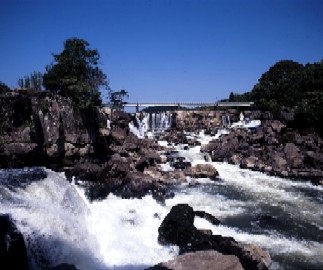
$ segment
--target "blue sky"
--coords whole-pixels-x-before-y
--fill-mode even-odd
[[[101,58],[101,68],[108,77],[113,90],[126,89],[130,95],[129,101],[192,101],[211,102],[228,97],[230,92],[242,93],[251,90],[261,75],[279,60],[289,59],[302,63],[312,63],[323,59],[323,0],[174,0],[100,0],[82,1],[70,0],[0,0],[0,80],[12,87],[16,87],[19,78],[34,71],[45,72],[45,66],[53,61],[52,53],[60,53],[63,49],[63,42],[68,38],[75,37],[84,39],[90,43],[90,47],[99,51]]]

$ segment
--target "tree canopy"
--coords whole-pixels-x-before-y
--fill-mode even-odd
[[[245,99],[252,100],[259,109],[271,111],[274,115],[278,113],[282,107],[292,108],[295,112],[295,118],[294,125],[300,129],[315,128],[322,136],[323,134],[323,73],[323,60],[315,63],[309,63],[305,65],[289,60],[280,60],[272,66],[263,74],[251,91],[243,94],[230,94],[231,101],[239,101]]]
[[[9,91],[10,91],[10,89],[6,84],[1,81],[0,82],[0,94],[3,94]]]
[[[59,54],[53,54],[54,62],[47,66],[43,79],[44,87],[49,91],[60,94],[63,96],[70,97],[79,108],[86,108],[102,104],[101,103],[100,92],[100,87],[108,87],[107,77],[98,66],[100,57],[97,49],[89,49],[89,43],[82,39],[73,38],[65,40],[64,44],[64,50]]]
[[[123,89],[119,91],[110,91],[109,96],[110,100],[117,109],[122,109],[124,105],[125,101],[124,100],[129,97],[129,95],[127,91]]]

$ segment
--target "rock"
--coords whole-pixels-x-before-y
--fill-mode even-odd
[[[37,144],[35,143],[30,143],[24,142],[26,143],[14,143],[4,144],[4,153],[7,155],[22,155],[29,154],[35,151],[37,147]]]
[[[273,157],[273,161],[272,165],[273,169],[277,172],[281,172],[286,171],[287,163],[286,159],[280,156],[276,155],[273,153],[271,154],[275,155]]]
[[[239,260],[236,256],[230,255],[224,255],[220,253],[215,251],[210,250],[208,251],[199,251],[192,253],[188,253],[178,256],[174,259],[170,261],[161,263],[153,267],[149,268],[149,270],[244,270]]]
[[[100,174],[101,175],[102,174],[104,167],[98,164],[92,163],[88,161],[83,161],[85,162],[80,162],[76,163],[71,171],[69,171],[70,176],[74,176],[79,179],[81,180],[88,181],[97,181]]]
[[[191,240],[192,236],[197,231],[193,224],[194,222],[194,213],[193,208],[186,204],[179,204],[172,207],[169,213],[165,218],[157,231],[159,232],[158,241],[163,244],[172,244],[182,246],[186,246]]]
[[[128,128],[130,121],[131,123],[131,118],[129,114],[123,111],[114,111],[113,114],[112,119],[113,125],[125,129],[123,128]]]
[[[65,264],[61,264],[54,267],[49,270],[77,270],[77,268],[73,265],[67,264],[63,263]]]
[[[184,157],[177,157],[173,163],[170,164],[176,169],[180,169],[183,170],[191,166],[191,163],[187,161],[186,162]]]
[[[111,135],[112,140],[119,145],[122,145],[127,136],[127,130],[126,130],[122,128],[116,128],[112,130]]]
[[[284,148],[284,151],[288,165],[293,168],[299,167],[299,166],[303,164],[304,160],[304,156],[300,154],[300,149],[293,143],[287,143]]]
[[[210,223],[214,225],[217,225],[221,224],[221,220],[220,222],[217,218],[210,214],[205,212],[206,211],[194,211],[195,216],[197,216],[205,219],[210,222]]]
[[[0,269],[10,269],[29,270],[27,252],[23,236],[19,231],[15,225],[14,222],[10,216],[1,214],[0,217]]]
[[[143,172],[145,168],[147,168],[151,166],[154,166],[161,162],[161,158],[159,154],[155,152],[150,151],[146,151],[148,152],[144,153],[144,157],[143,155],[138,162],[137,161],[136,168],[137,170]]]
[[[282,129],[286,127],[287,126],[283,124],[278,120],[274,120],[270,122],[270,126],[274,132],[278,133],[281,132]]]
[[[209,164],[198,164],[193,167],[187,168],[184,170],[185,175],[189,176],[193,178],[209,178],[213,180],[217,179],[217,178],[219,175],[218,171],[215,169],[213,165]]]
[[[194,225],[194,211],[188,204],[178,204],[180,205],[173,206],[169,214],[166,216],[158,230],[159,234],[158,240],[162,244],[169,244],[178,245],[180,249],[180,254],[205,250],[214,250],[226,255],[234,255],[238,257],[243,267],[249,270],[268,270],[271,263],[271,260],[269,254],[260,248],[250,245],[243,245],[234,240],[232,237],[224,237],[220,235],[210,235],[203,232],[205,230],[198,230]]]
[[[241,161],[240,167],[242,168],[249,169],[254,169],[256,166],[258,162],[258,158],[256,157],[250,157],[246,158],[242,160]]]
[[[234,254],[239,257],[240,261],[245,269],[256,270],[264,270],[269,269],[270,266],[272,262],[269,253],[258,247],[253,245],[242,245],[242,257],[237,254]]]
[[[282,226],[282,222],[277,219],[277,218],[270,215],[264,214],[265,215],[260,215],[256,216],[254,220],[258,226],[268,228],[273,228],[277,227]]]

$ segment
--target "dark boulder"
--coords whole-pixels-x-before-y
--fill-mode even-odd
[[[173,206],[169,214],[165,218],[157,231],[159,232],[158,241],[163,244],[172,244],[180,246],[186,246],[191,241],[192,235],[196,234],[197,230],[194,225],[194,212],[193,208],[186,204],[180,204]]]
[[[161,158],[159,154],[155,152],[151,151],[147,151],[147,152],[143,154],[143,155],[137,163],[136,165],[136,169],[141,172],[143,172],[145,168],[147,168],[151,166],[154,166],[161,162]]]
[[[220,222],[217,218],[210,214],[204,211],[194,211],[195,216],[206,219],[208,221],[212,224],[214,225],[218,225],[221,224],[221,220]]]
[[[185,158],[183,157],[177,157],[173,159],[175,160],[170,164],[176,169],[180,169],[183,170],[189,167],[191,167],[191,163],[189,161],[185,161]]]
[[[50,269],[51,270],[77,270],[77,268],[73,265],[63,263],[63,264],[58,265]]]
[[[20,231],[16,227],[12,218],[8,215],[0,215],[0,269],[10,269],[29,270],[28,260],[26,247],[23,236]]]
[[[193,209],[187,204],[178,204],[180,205],[173,206],[169,214],[166,216],[158,230],[159,234],[158,240],[162,244],[169,244],[178,245],[180,249],[180,254],[205,250],[215,250],[226,255],[234,255],[238,257],[243,267],[249,270],[268,270],[271,263],[271,259],[268,253],[260,248],[252,245],[244,245],[237,242],[231,237],[224,237],[220,235],[213,235],[209,233],[205,233],[204,230],[198,230],[194,225],[194,220],[195,214]],[[202,213],[197,212],[197,214],[205,215],[202,211]]]
[[[114,111],[112,117],[113,125],[122,128],[128,128],[129,126],[130,121],[131,123],[131,118],[129,114],[123,111]]]

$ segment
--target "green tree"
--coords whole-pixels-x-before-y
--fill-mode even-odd
[[[97,50],[89,48],[89,43],[82,39],[73,38],[65,40],[64,44],[64,50],[59,54],[53,54],[54,62],[46,68],[46,73],[44,74],[43,81],[44,87],[49,91],[60,94],[63,96],[70,97],[78,107],[83,109],[102,104],[101,103],[100,92],[100,87],[108,87],[107,77],[98,66],[99,60],[99,54]]]
[[[295,117],[293,125],[300,130],[306,131],[315,129],[322,137],[323,135],[323,75],[323,61],[303,65],[291,60],[282,60],[273,65],[269,70],[264,73],[253,88],[251,92],[242,94],[254,102],[259,109],[271,111],[275,117],[280,117],[281,107],[292,108],[295,113]],[[231,99],[237,100],[237,95],[230,95]]]
[[[303,65],[298,63],[291,60],[281,60],[275,64],[266,72],[262,75],[258,82],[254,87],[251,92],[251,96],[252,100],[257,104],[259,108],[264,109],[276,110],[278,105],[282,105],[286,106],[291,105],[296,105],[294,103],[301,92],[300,87],[299,81],[300,75],[304,68]]]
[[[129,97],[129,95],[127,91],[123,89],[119,91],[110,91],[109,95],[110,99],[110,100],[113,104],[115,108],[119,109],[123,108],[125,102],[124,100]]]
[[[0,82],[0,94],[3,94],[9,91],[10,91],[10,89],[6,84],[1,81]]]

